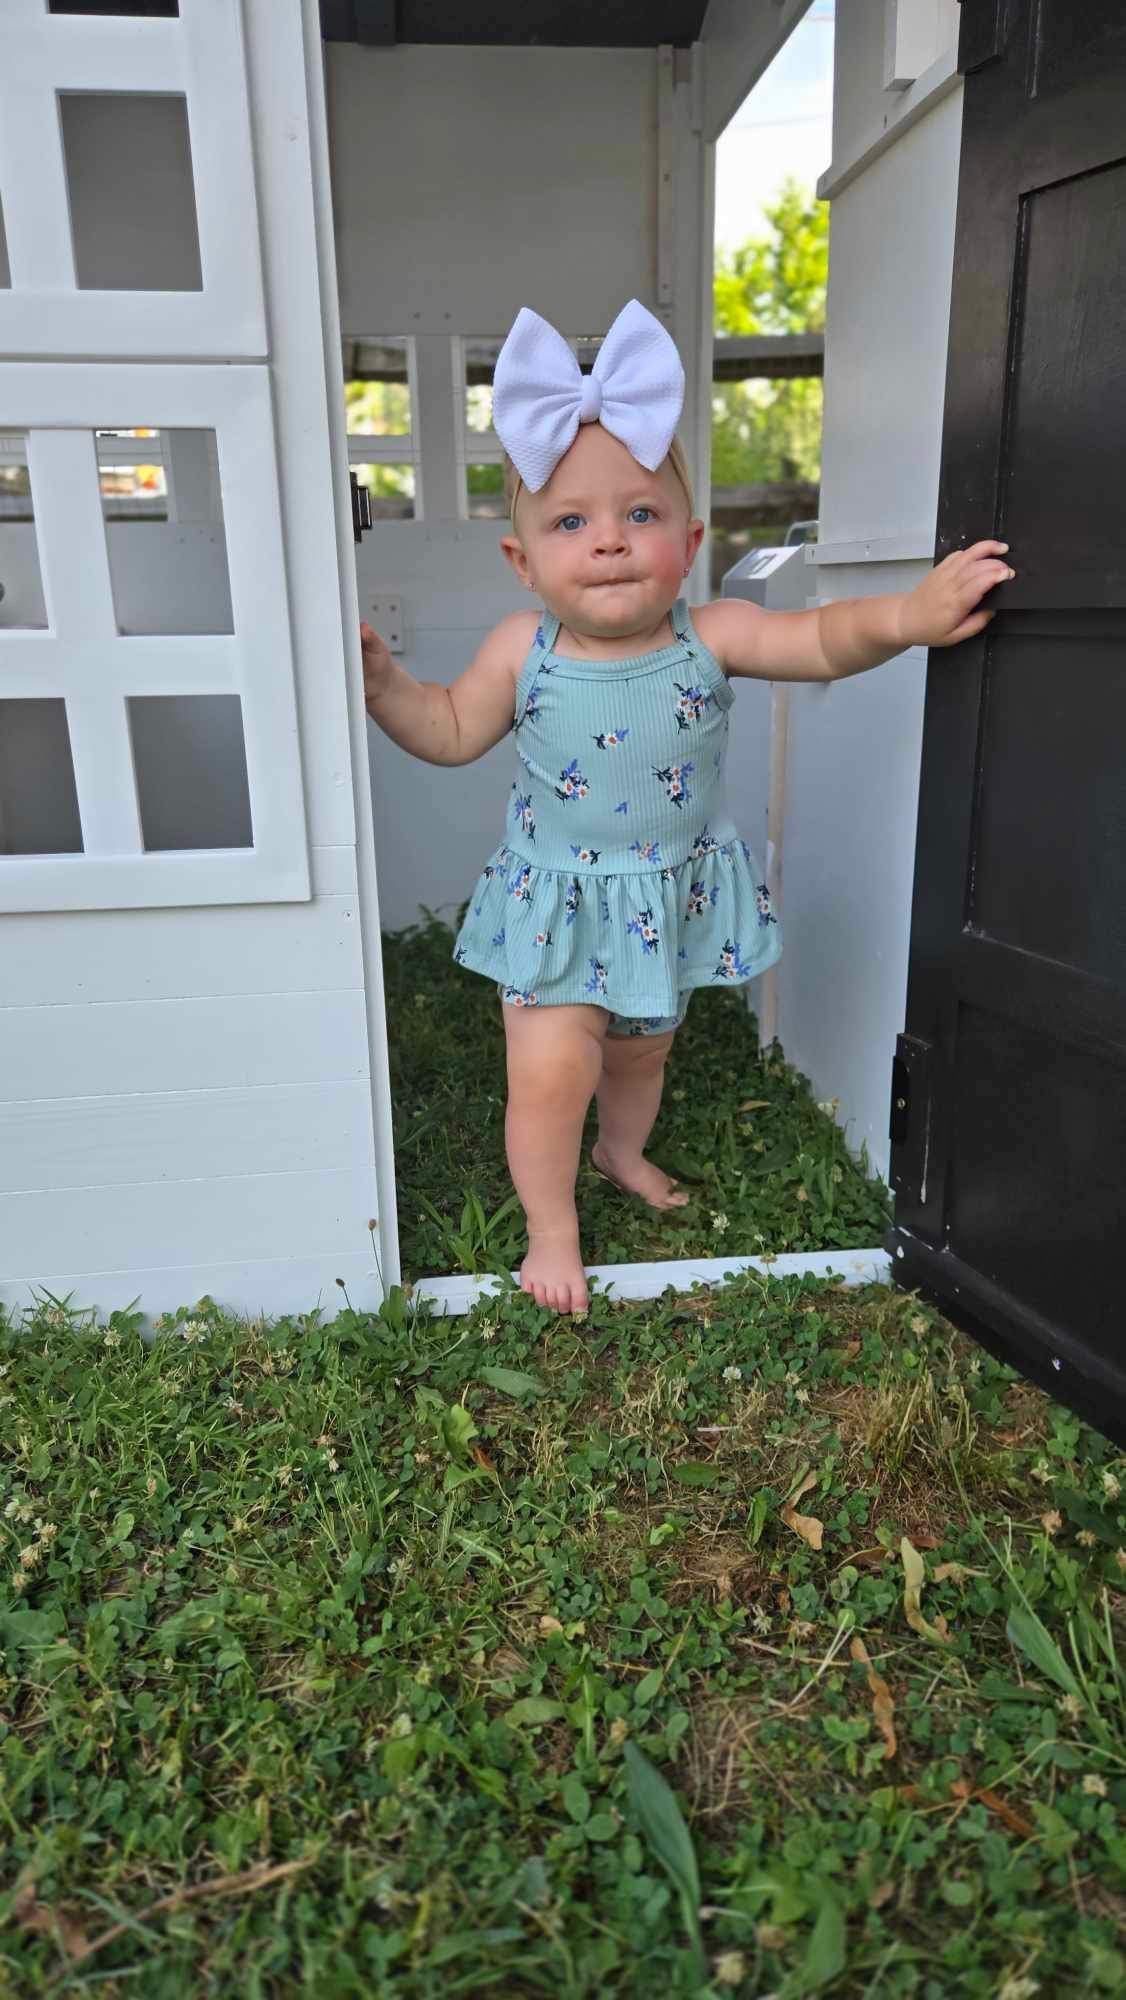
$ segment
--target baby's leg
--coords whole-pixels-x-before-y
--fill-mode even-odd
[[[609,1017],[605,1009],[589,1005],[564,1005],[539,1009],[502,1006],[507,1038],[508,1090],[506,1141],[510,1173],[527,1218],[529,1249],[521,1269],[521,1284],[539,1303],[562,1313],[587,1310],[588,1290],[581,1257],[574,1193],[584,1119],[601,1071],[603,1041]]]
[[[602,1076],[597,1090],[599,1133],[592,1155],[595,1165],[656,1207],[680,1207],[691,1197],[674,1189],[669,1177],[642,1156],[660,1106],[666,1062],[676,1030],[661,1033],[631,1037],[608,1035],[604,1044]]]

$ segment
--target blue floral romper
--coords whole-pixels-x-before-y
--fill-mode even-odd
[[[453,954],[458,962],[497,981],[505,1003],[524,1007],[587,1003],[609,1010],[612,1034],[655,1034],[679,1025],[695,987],[742,985],[771,966],[781,954],[781,935],[761,870],[729,817],[724,795],[724,762],[733,692],[719,663],[702,643],[682,598],[670,612],[676,643],[648,653],[617,659],[576,659],[553,652],[561,621],[545,613],[517,682],[514,725],[520,770],[511,790],[506,838],[479,875]]]

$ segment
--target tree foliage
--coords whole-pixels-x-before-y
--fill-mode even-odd
[[[824,329],[828,262],[828,207],[791,179],[784,183],[775,201],[764,210],[769,230],[717,259],[714,288],[716,332],[732,335],[781,334]],[[761,481],[819,478],[823,383],[817,377],[716,384],[713,393],[713,486],[728,486]]]

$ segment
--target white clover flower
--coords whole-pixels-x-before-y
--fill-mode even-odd
[[[1031,1476],[1041,1483],[1047,1484],[1051,1482],[1054,1476],[1053,1471],[1046,1459],[1042,1456],[1030,1469]]]
[[[17,1513],[21,1503],[17,1497],[12,1497],[7,1503],[4,1509],[4,1514],[5,1518],[10,1518]]]
[[[998,1991],[997,2000],[1032,2000],[1032,1996],[1041,1991],[1039,1982],[1026,1976],[1020,1976],[1006,1979]]]
[[[843,1169],[839,1163],[834,1163],[831,1172],[831,1178],[834,1182],[839,1183],[843,1181],[844,1175]]]
[[[188,1344],[197,1344],[207,1338],[209,1328],[205,1321],[195,1318],[187,1320],[180,1329],[182,1337]]]
[[[916,1314],[909,1319],[909,1329],[917,1335],[924,1335],[928,1328],[928,1321],[924,1316]]]
[[[1069,1721],[1076,1721],[1080,1719],[1083,1713],[1083,1705],[1080,1699],[1075,1695],[1067,1694],[1060,1697],[1056,1705],[1060,1713],[1064,1715]]]
[[[293,1466],[287,1463],[282,1465],[278,1468],[276,1476],[279,1484],[283,1488],[288,1487],[291,1482],[293,1474]]]
[[[390,1725],[388,1733],[391,1738],[403,1738],[412,1735],[414,1730],[413,1720],[408,1713],[400,1713],[395,1717]]]
[[[1102,1798],[1107,1796],[1107,1786],[1103,1777],[1095,1773],[1084,1774],[1081,1784],[1081,1790],[1086,1795]]]
[[[720,1954],[713,1962],[714,1979],[718,1986],[737,1987],[743,1984],[747,1973],[747,1962],[742,1952],[732,1950]]]
[[[1091,1549],[1097,1545],[1098,1537],[1094,1532],[1088,1529],[1080,1529],[1077,1534],[1076,1539],[1081,1546]]]
[[[808,1192],[804,1185],[799,1185],[796,1194],[796,1199],[803,1203],[808,1202],[809,1198]]]
[[[737,1382],[742,1380],[742,1372],[741,1368],[735,1365],[728,1365],[723,1371],[722,1378],[725,1383],[730,1383]]]
[[[839,1106],[839,1097],[817,1102],[817,1109],[824,1114],[831,1117]]]
[[[146,1482],[146,1495],[151,1498],[155,1496],[157,1489],[157,1482],[154,1476],[150,1476]]]
[[[720,1212],[712,1215],[711,1222],[713,1233],[722,1234],[728,1229],[728,1218],[726,1213]]]
[[[810,1398],[809,1391],[804,1387],[799,1387],[794,1391],[795,1399],[799,1404],[808,1404]]]
[[[25,1570],[29,1570],[37,1566],[44,1552],[42,1546],[38,1544],[29,1544],[22,1549],[18,1560]]]
[[[26,1570],[17,1570],[10,1579],[10,1588],[17,1594],[23,1591],[27,1586],[29,1579]]]
[[[784,1378],[786,1385],[792,1387],[800,1382],[800,1375],[795,1370],[789,1369]]]
[[[1121,1489],[1119,1479],[1107,1469],[1102,1476],[1103,1490],[1107,1497],[1115,1500],[1119,1497]]]
[[[478,1332],[482,1340],[490,1342],[495,1339],[499,1330],[497,1320],[490,1318],[486,1318],[479,1323]]]
[[[327,1466],[330,1472],[335,1473],[340,1470],[339,1461],[333,1452],[329,1451],[324,1454]]]
[[[1063,1524],[1061,1514],[1056,1510],[1051,1510],[1041,1515],[1041,1524],[1049,1537],[1059,1532]]]
[[[414,1677],[416,1682],[419,1686],[426,1687],[430,1686],[433,1679],[433,1668],[426,1664],[422,1664],[417,1669]]]
[[[58,1525],[50,1522],[36,1523],[41,1542],[48,1543],[58,1535]]]

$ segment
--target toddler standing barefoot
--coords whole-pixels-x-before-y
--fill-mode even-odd
[[[467,764],[514,731],[518,762],[503,841],[479,876],[454,950],[458,963],[497,981],[508,1043],[507,1159],[529,1228],[520,1284],[542,1304],[562,1313],[586,1311],[588,1299],[574,1198],[582,1129],[592,1096],[598,1099],[597,1171],[657,1209],[686,1200],[643,1151],[660,1107],[665,1061],[694,987],[746,984],[779,958],[782,938],[761,871],[727,811],[723,772],[733,677],[824,681],[867,670],[912,645],[951,645],[979,630],[993,613],[975,609],[986,590],[1011,575],[1001,543],[988,541],[950,556],[910,594],[841,601],[802,613],[767,613],[732,599],[689,611],[680,591],[703,537],[676,434],[684,374],[668,332],[634,300],[608,332],[591,377],[582,376],[568,346],[538,315],[522,309],[496,363],[493,420],[504,448],[512,530],[500,544],[515,573],[544,607],[502,620],[452,687],[416,683],[368,626],[361,626],[367,711],[397,744],[432,764]]]

